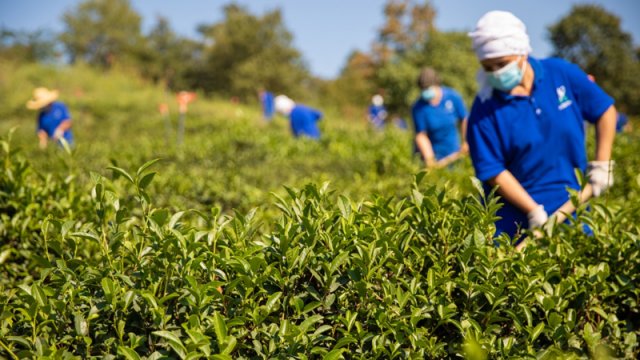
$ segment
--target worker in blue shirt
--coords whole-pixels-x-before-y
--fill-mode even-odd
[[[478,21],[475,31],[470,33],[474,50],[482,66],[479,76],[480,89],[470,112],[467,138],[477,178],[484,182],[486,188],[497,186],[504,206],[498,210],[497,233],[505,233],[520,240],[519,230],[542,226],[552,214],[569,199],[568,189],[578,190],[580,186],[574,170],[586,171],[596,197],[613,184],[611,153],[615,134],[616,112],[612,99],[577,66],[557,58],[536,59],[528,55],[531,51],[525,25],[511,13],[502,11],[490,11]],[[583,118],[596,125],[596,148],[595,161],[587,162]]]
[[[59,143],[63,138],[69,146],[73,144],[73,135],[71,131],[71,117],[67,108],[62,102],[56,101],[59,95],[58,90],[52,90],[42,87],[38,87],[33,92],[33,97],[25,104],[28,109],[39,111],[38,117],[37,132],[41,149],[47,148],[48,140],[51,139]]]
[[[368,119],[370,124],[376,129],[382,129],[385,124],[385,120],[387,117],[387,112],[384,106],[384,100],[382,96],[377,94],[372,97],[371,104],[368,109]]]
[[[461,155],[466,153],[468,149],[465,136],[467,123],[465,106],[461,97],[455,90],[441,85],[439,76],[433,68],[425,68],[420,72],[417,83],[421,91],[419,97],[412,106],[412,115],[414,123],[416,151],[420,153],[427,167],[439,167],[444,166]],[[458,125],[460,125],[460,135],[458,131]]]
[[[323,116],[321,112],[317,110],[301,104],[297,104],[285,95],[278,95],[275,99],[275,111],[289,118],[293,135],[296,137],[302,136],[314,139],[319,139],[321,134],[317,123]]]
[[[619,133],[626,131],[630,131],[630,127],[627,115],[621,112],[618,112],[617,115],[616,128],[616,132]]]
[[[264,121],[269,121],[273,118],[274,112],[274,98],[272,93],[262,88],[259,91],[259,100],[261,105],[263,116]]]

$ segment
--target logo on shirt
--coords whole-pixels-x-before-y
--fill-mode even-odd
[[[555,90],[558,96],[558,108],[559,110],[563,110],[570,106],[572,102],[568,97],[566,94],[566,89],[564,85],[559,87]]]
[[[451,100],[447,100],[445,103],[445,107],[447,111],[452,112],[453,110],[453,104]]]

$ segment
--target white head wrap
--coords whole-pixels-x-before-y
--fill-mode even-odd
[[[530,44],[529,37],[526,32],[526,26],[521,20],[511,13],[506,11],[490,11],[481,17],[478,21],[475,30],[468,34],[472,40],[474,50],[478,58],[482,60],[512,55],[527,55],[532,51]]]
[[[295,102],[291,99],[289,98],[285,95],[277,95],[274,100],[275,110],[279,113],[285,116],[289,116],[289,115],[295,106]]]
[[[384,100],[382,96],[378,94],[377,94],[372,97],[372,104],[376,106],[381,106],[384,104]]]
[[[506,11],[489,11],[478,20],[475,30],[468,34],[472,40],[473,48],[479,60],[496,58],[513,55],[521,55],[526,56],[532,51],[530,44],[529,38],[526,32],[526,26],[521,20],[511,13]],[[477,79],[480,89],[478,95],[483,102],[491,96],[493,90],[489,84],[487,78],[486,74],[482,69],[478,72]]]

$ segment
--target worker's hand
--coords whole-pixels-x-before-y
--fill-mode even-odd
[[[437,162],[435,158],[434,157],[430,157],[425,159],[425,165],[427,169],[429,169],[437,167]]]
[[[463,155],[465,155],[469,153],[469,147],[467,142],[465,142],[461,145],[460,152]]]
[[[615,162],[612,160],[608,161],[592,161],[588,163],[587,170],[587,174],[589,181],[592,186],[593,190],[593,195],[596,197],[600,196],[603,192],[612,186],[614,182],[613,173],[613,167]]]
[[[53,138],[54,140],[58,140],[64,136],[64,130],[62,130],[59,128],[58,128],[54,131]]]
[[[540,227],[546,223],[548,219],[548,215],[545,210],[543,205],[539,205],[527,214],[529,225],[529,229],[534,229]]]
[[[46,149],[47,145],[47,139],[45,138],[40,138],[39,141],[39,148],[42,149]]]

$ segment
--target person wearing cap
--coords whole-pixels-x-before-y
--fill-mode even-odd
[[[297,104],[285,95],[278,95],[275,99],[275,111],[290,119],[291,129],[294,136],[298,137],[302,136],[314,139],[319,139],[321,134],[317,124],[321,119],[323,115],[320,111],[301,104]]]
[[[384,100],[382,96],[376,93],[371,100],[371,104],[368,109],[368,119],[370,124],[376,129],[382,129],[385,124],[385,120],[387,117],[387,112],[384,106]]]
[[[427,167],[441,167],[456,159],[461,155],[467,152],[466,133],[467,122],[466,118],[467,112],[461,96],[451,88],[442,86],[437,72],[431,68],[423,68],[418,76],[417,83],[421,91],[419,97],[412,106],[412,114],[415,132],[415,151],[420,153]],[[458,124],[460,128],[460,134],[458,130]]]
[[[60,144],[61,139],[65,140],[67,144],[73,145],[73,135],[71,129],[71,116],[66,106],[62,102],[57,101],[59,94],[57,90],[51,90],[44,87],[38,87],[33,92],[32,98],[26,103],[26,107],[31,110],[35,110],[39,111],[38,118],[37,132],[40,148],[45,149],[50,138]]]
[[[613,184],[611,152],[615,134],[616,116],[614,101],[577,66],[558,58],[537,59],[529,55],[531,50],[525,24],[511,13],[503,11],[490,11],[480,18],[474,31],[470,32],[474,50],[482,67],[478,75],[480,88],[470,111],[467,137],[472,161],[477,178],[483,181],[486,189],[497,186],[503,207],[498,210],[497,233],[506,233],[520,242],[520,230],[542,226],[552,214],[570,198],[568,189],[580,190],[580,185],[574,170],[586,171],[596,197]],[[583,118],[596,125],[596,147],[595,160],[588,163],[585,145],[585,131],[582,124]]]

